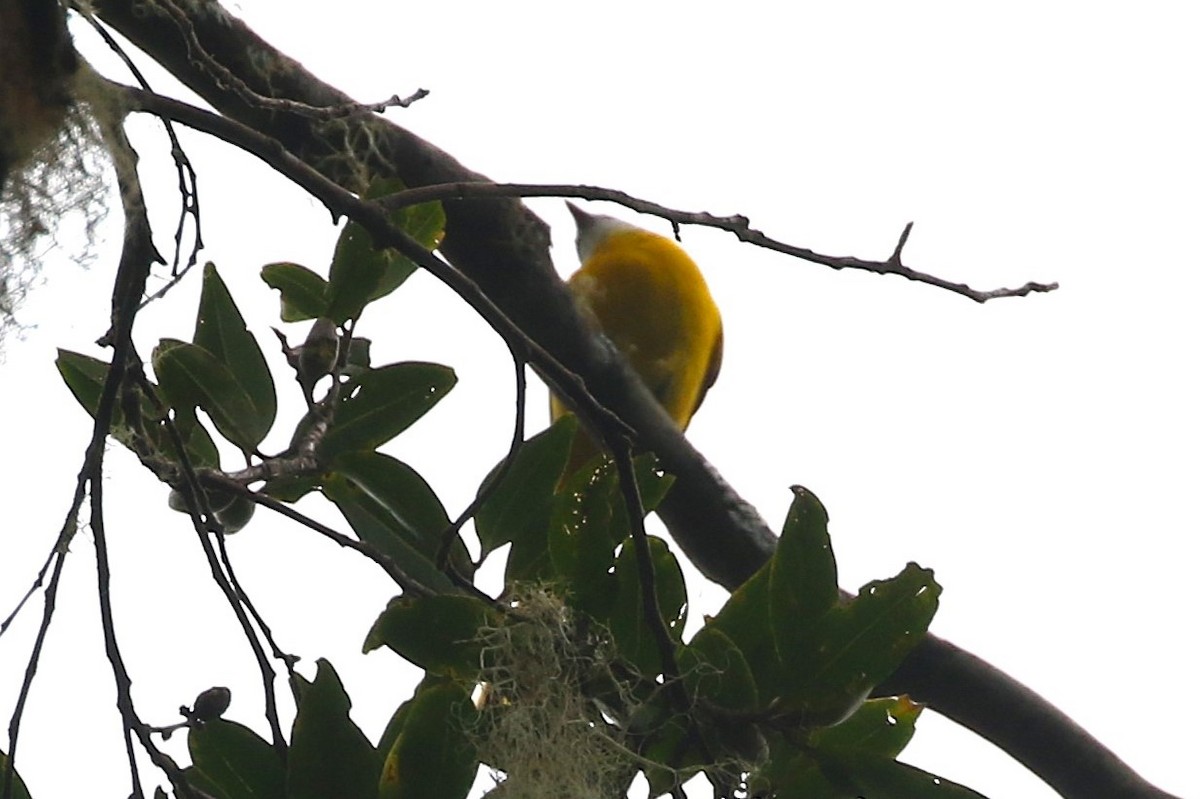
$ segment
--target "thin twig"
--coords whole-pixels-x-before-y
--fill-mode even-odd
[[[164,286],[142,302],[142,307],[167,294],[187,273],[198,262],[198,254],[203,248],[197,175],[175,132],[174,127],[169,119],[160,119],[171,144],[171,153],[176,169],[181,206],[174,236],[175,245],[171,268],[172,279]],[[80,4],[77,9],[102,39],[124,64],[139,85],[146,91],[152,91],[149,82],[123,48],[85,5]],[[193,219],[195,234],[186,264],[180,270],[183,234],[189,216]]]
[[[221,562],[231,584],[240,602],[251,616],[261,631],[265,640],[271,648],[273,657],[282,662],[290,678],[295,678],[294,664],[299,658],[283,651],[277,643],[271,629],[250,599],[237,578],[233,568],[226,544],[226,536],[217,534],[217,546]]]
[[[221,561],[209,538],[210,527],[215,527],[214,534],[223,539],[220,525],[208,504],[207,497],[187,456],[186,449],[176,427],[168,419],[167,432],[176,450],[175,454],[182,467],[184,496],[190,518],[214,580],[233,611],[256,660],[264,690],[265,714],[272,732],[273,746],[281,759],[286,758],[287,746],[279,718],[275,688],[276,675],[246,612],[244,593],[234,587],[232,572],[223,570]],[[276,652],[280,650],[271,642]]]
[[[319,107],[300,102],[267,96],[255,91],[212,56],[200,42],[188,13],[170,0],[158,0],[156,6],[165,10],[176,24],[188,47],[188,55],[206,70],[214,80],[228,88],[249,104],[263,109],[291,113],[318,120],[333,120],[364,113],[381,113],[388,108],[395,107],[406,108],[429,95],[429,90],[418,89],[407,97],[401,99],[396,93],[386,100],[372,103],[353,103],[324,107]]]
[[[901,252],[913,227],[911,222],[906,225],[891,256],[886,261],[873,261],[850,256],[831,256],[774,239],[751,227],[745,215],[718,216],[703,212],[685,212],[635,197],[625,192],[597,186],[558,184],[533,184],[469,182],[456,182],[408,189],[389,196],[380,202],[388,208],[402,207],[436,200],[511,197],[571,197],[615,202],[638,212],[658,216],[670,222],[678,235],[679,226],[686,224],[720,229],[731,233],[744,242],[834,269],[857,269],[883,275],[891,274],[947,290],[980,303],[999,298],[1023,296],[1036,292],[1050,292],[1060,287],[1057,282],[1047,283],[1027,282],[1022,287],[981,290],[913,269],[902,263]]]
[[[508,450],[498,467],[488,476],[475,497],[441,535],[441,541],[436,559],[437,567],[445,572],[450,565],[449,557],[453,544],[466,521],[472,518],[492,495],[510,469],[524,440],[525,434],[526,400],[526,388],[525,363],[513,353],[513,360],[515,376],[515,406],[513,427]],[[452,576],[458,575],[451,567]]]
[[[438,593],[411,576],[389,556],[368,543],[346,535],[304,515],[285,503],[264,494],[250,491],[235,483],[225,483],[216,475],[209,475],[209,479],[216,480],[230,490],[240,490],[256,503],[290,519],[328,538],[343,547],[355,550],[373,561],[387,572],[390,577],[407,593],[417,596],[432,596]]]

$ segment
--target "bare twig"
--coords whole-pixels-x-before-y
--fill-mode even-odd
[[[368,543],[344,534],[310,518],[284,503],[264,494],[251,492],[234,483],[227,483],[213,475],[218,480],[217,484],[232,490],[240,489],[256,503],[290,519],[328,538],[343,547],[355,550],[376,563],[407,593],[417,596],[431,596],[438,593],[409,575],[405,570],[390,557]]]
[[[256,660],[264,690],[265,716],[271,729],[273,746],[282,759],[286,756],[287,745],[280,722],[275,691],[275,672],[247,615],[246,608],[250,609],[269,638],[269,630],[246,599],[244,594],[236,584],[225,550],[222,531],[207,501],[207,496],[201,486],[197,472],[191,466],[182,440],[174,424],[169,423],[167,428],[177,458],[182,465],[183,493],[191,521],[214,581],[231,607]],[[219,538],[225,569],[209,537],[210,531]],[[272,648],[285,661],[279,648],[271,641]]]
[[[211,54],[198,39],[194,26],[187,13],[172,0],[157,0],[156,5],[166,11],[176,24],[188,47],[188,55],[204,68],[219,83],[228,87],[246,102],[263,109],[297,114],[316,120],[332,120],[365,113],[381,113],[388,108],[394,107],[407,108],[428,95],[428,90],[419,89],[403,99],[395,94],[386,100],[372,103],[346,103],[333,106],[320,107],[294,101],[268,96],[255,91]]]
[[[751,227],[748,218],[742,215],[719,216],[703,212],[685,212],[632,196],[622,191],[596,186],[557,184],[503,184],[476,182],[458,182],[419,187],[394,194],[382,201],[386,207],[401,207],[435,200],[507,197],[572,197],[615,202],[636,211],[657,216],[671,222],[678,238],[679,226],[684,224],[720,229],[734,234],[739,240],[770,250],[835,269],[855,269],[883,275],[894,275],[947,290],[980,303],[999,298],[1023,296],[1036,292],[1051,292],[1059,287],[1057,282],[1047,283],[1027,282],[1022,287],[981,290],[913,269],[902,262],[901,255],[913,227],[911,222],[906,225],[891,256],[883,261],[866,260],[851,256],[831,256],[775,239]]]
[[[196,173],[178,138],[170,120],[162,119],[165,131],[171,144],[171,153],[176,169],[181,208],[174,236],[175,245],[171,268],[172,279],[164,286],[142,302],[142,307],[154,300],[166,295],[172,287],[178,283],[197,262],[199,251],[203,248],[198,187]],[[122,47],[88,8],[82,4],[77,8],[102,39],[124,64],[141,88],[147,91],[152,90],[148,81]],[[186,264],[180,269],[184,230],[189,217],[193,219],[195,231],[191,249]]]
[[[513,359],[515,379],[515,404],[513,428],[508,451],[496,469],[489,475],[475,497],[451,524],[443,531],[436,561],[439,569],[446,570],[450,566],[449,557],[453,544],[466,521],[472,518],[492,495],[510,469],[525,436],[526,398],[526,378],[525,373],[526,363],[514,355]]]

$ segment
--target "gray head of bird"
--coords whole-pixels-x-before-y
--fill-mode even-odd
[[[600,243],[615,232],[640,229],[635,225],[614,217],[588,213],[572,203],[566,202],[568,207],[575,221],[577,228],[576,247],[581,263],[586,262]]]

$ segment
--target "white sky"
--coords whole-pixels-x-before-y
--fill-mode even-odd
[[[687,210],[745,214],[771,236],[829,253],[885,258],[906,221],[917,223],[905,255],[909,265],[981,288],[1060,280],[1060,292],[984,305],[895,278],[835,272],[751,248],[717,232],[687,228],[683,242],[705,271],[725,318],[725,371],[689,432],[696,446],[778,527],[794,482],[812,488],[827,505],[844,588],[896,573],[909,559],[933,568],[945,589],[934,631],[1002,668],[1051,700],[1164,790],[1197,796],[1200,782],[1187,756],[1200,742],[1183,695],[1197,672],[1195,581],[1200,390],[1195,375],[1199,273],[1192,233],[1200,206],[1200,125],[1194,100],[1197,14],[1187,3],[1010,3],[994,14],[967,3],[694,3],[531,3],[337,3],[245,1],[237,8],[265,37],[364,102],[428,87],[431,97],[392,117],[497,180],[602,184]],[[118,624],[143,718],[161,724],[210,684],[235,688],[230,717],[253,723],[262,708],[253,665],[184,518],[166,510],[166,491],[114,445],[107,484]],[[112,248],[88,274],[57,263],[25,309],[38,329],[8,345],[0,407],[7,457],[0,461],[0,614],[13,607],[48,551],[67,508],[89,426],[52,369],[55,346],[99,354],[89,343],[105,330]],[[264,513],[230,544],[240,578],[290,652],[333,660],[355,698],[354,717],[374,738],[417,674],[389,653],[357,654],[366,628],[392,592],[373,567]],[[455,514],[505,447],[512,410],[510,365],[497,339],[435,282],[420,275],[363,319],[378,360],[435,360],[457,368],[461,385],[389,450],[422,471]],[[85,529],[75,541],[48,647],[26,720],[18,763],[36,797],[127,793],[118,723],[96,621],[92,538]],[[184,143],[200,173],[207,258],[216,261],[273,364],[283,363],[267,326],[278,323],[274,296],[256,276],[262,263],[289,259],[323,269],[336,235],[321,207],[229,148],[189,135]],[[928,713],[904,759],[998,798],[1055,795],[997,751]],[[161,247],[168,251],[176,207],[165,139],[145,123],[136,137],[151,184]],[[145,354],[160,336],[190,336],[200,271],[137,323]],[[41,606],[34,604],[0,643],[0,707],[7,718]],[[570,221],[557,200],[530,203],[553,227],[561,272],[574,268]],[[287,404],[265,449],[284,446],[300,401],[283,375]],[[692,582],[693,619],[719,606],[724,592]],[[544,423],[544,393],[532,396],[530,433]]]

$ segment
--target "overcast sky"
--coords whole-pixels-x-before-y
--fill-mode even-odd
[[[1187,702],[1197,663],[1195,580],[1200,387],[1196,384],[1198,155],[1196,12],[1186,3],[1010,3],[992,13],[965,3],[628,3],[381,3],[245,2],[233,10],[324,79],[367,102],[429,88],[430,97],[390,116],[496,180],[604,185],[685,210],[745,214],[770,236],[831,254],[886,258],[906,221],[916,222],[905,256],[911,266],[982,289],[1059,280],[1057,293],[979,304],[905,280],[830,270],[752,248],[718,232],[685,228],[683,242],[704,270],[725,319],[725,369],[688,435],[733,485],[777,527],[797,482],[818,493],[828,509],[843,588],[895,574],[909,559],[934,569],[945,590],[933,630],[1007,671],[1055,703],[1163,790],[1200,796],[1190,755],[1199,742]],[[249,653],[214,586],[186,520],[166,509],[166,490],[113,445],[107,485],[117,620],[144,719],[161,724],[210,684],[234,687],[230,717],[257,725],[262,701]],[[55,346],[101,355],[91,344],[105,330],[116,228],[89,273],[66,264],[70,251],[50,254],[47,281],[28,301],[24,317],[38,328],[8,344],[0,406],[7,457],[0,462],[0,612],[7,614],[32,579],[65,516],[90,424],[53,371]],[[461,385],[387,450],[424,473],[454,515],[504,450],[512,415],[510,366],[500,342],[448,291],[421,275],[366,314],[358,332],[375,340],[375,360],[434,360],[456,368]],[[367,626],[393,592],[374,567],[263,513],[229,544],[240,578],[290,652],[333,660],[355,698],[354,717],[374,738],[418,673],[389,653],[358,654]],[[96,622],[92,537],[84,529],[73,544],[58,614],[24,726],[20,767],[36,797],[125,794],[119,725]],[[324,269],[337,233],[322,208],[259,164],[201,136],[183,139],[199,174],[206,244],[273,365],[283,368],[269,325],[278,324],[276,299],[256,275],[265,262],[289,260]],[[928,713],[903,759],[1001,799],[1055,795],[996,750]],[[163,250],[169,250],[176,206],[167,142],[152,123],[134,126]],[[200,271],[140,317],[136,336],[146,354],[159,337],[191,335]],[[0,643],[0,709],[9,710],[41,608],[34,604]],[[575,267],[570,219],[559,201],[530,202],[555,231],[555,257],[564,276]],[[300,398],[280,371],[286,402],[265,451],[285,446]],[[725,592],[692,580],[693,621],[720,606]],[[546,422],[544,389],[530,397],[531,434]],[[596,206],[665,233],[659,221]],[[79,46],[99,54],[94,38],[78,28]],[[127,79],[107,58],[96,58],[108,76]],[[337,520],[314,500],[310,512]],[[179,90],[152,72],[161,91]]]

